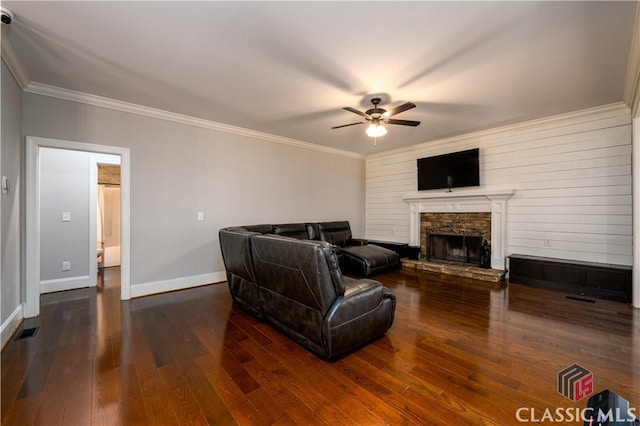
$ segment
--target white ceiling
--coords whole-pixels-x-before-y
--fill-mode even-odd
[[[147,106],[294,139],[365,154],[417,144],[449,136],[621,101],[623,94],[636,12],[637,2],[179,2],[38,2],[2,1],[2,6],[13,11],[16,17],[8,35],[32,81]],[[381,94],[385,108],[410,100],[418,106],[394,118],[423,121],[419,127],[388,126],[389,134],[379,139],[376,148],[365,134],[366,125],[330,130],[332,126],[360,121],[357,115],[340,109],[345,106],[368,110],[372,94]]]

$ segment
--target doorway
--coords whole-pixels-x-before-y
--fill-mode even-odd
[[[96,229],[97,237],[97,258],[98,268],[107,268],[120,266],[121,251],[120,238],[120,217],[121,193],[120,182],[121,184],[119,157],[116,157],[119,164],[97,162],[97,215],[96,219],[97,225]]]
[[[120,252],[121,256],[120,279],[120,300],[130,300],[130,169],[130,156],[129,149],[118,147],[34,137],[26,137],[26,190],[25,251],[24,256],[25,296],[24,317],[33,317],[39,315],[40,309],[41,234],[40,225],[40,148],[49,148],[100,154],[107,154],[119,157],[121,180],[120,191],[121,195],[120,218]],[[97,261],[92,263],[97,267]]]

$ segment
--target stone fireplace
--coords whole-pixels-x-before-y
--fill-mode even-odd
[[[458,262],[465,264],[480,264],[479,255],[477,261],[461,261],[460,255],[454,256],[450,253],[443,257],[436,254],[448,245],[451,250],[458,245],[462,248],[472,248],[477,246],[478,252],[484,240],[491,244],[491,212],[471,212],[451,213],[421,212],[420,217],[420,257],[430,260],[440,260]],[[432,246],[434,242],[440,245],[437,249]]]
[[[410,246],[421,246],[421,258],[428,258],[430,254],[429,234],[435,234],[466,237],[479,237],[491,244],[491,269],[505,270],[506,258],[507,203],[516,191],[512,189],[478,188],[456,190],[452,192],[441,192],[427,191],[408,194],[403,197],[410,207]],[[457,242],[453,239],[448,243],[456,256],[460,257],[462,248],[456,247]],[[470,245],[478,244],[477,240]],[[463,249],[468,250],[469,244]]]

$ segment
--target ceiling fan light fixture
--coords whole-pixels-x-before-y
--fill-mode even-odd
[[[387,129],[381,124],[372,123],[368,128],[367,127],[366,134],[370,137],[379,137],[384,135],[387,133]]]
[[[377,97],[370,99],[374,107],[365,112],[349,107],[343,107],[343,109],[358,115],[364,119],[363,121],[332,127],[332,129],[336,129],[356,125],[370,123],[365,133],[370,137],[374,138],[374,145],[377,138],[387,134],[387,130],[383,124],[388,124],[410,126],[414,127],[419,125],[420,121],[408,120],[401,120],[389,118],[400,113],[416,107],[415,103],[407,102],[395,107],[388,111],[383,108],[378,107],[381,99]]]

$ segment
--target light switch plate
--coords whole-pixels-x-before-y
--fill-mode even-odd
[[[71,220],[71,213],[69,212],[62,212],[62,221],[65,222],[70,222]]]
[[[197,215],[197,220],[200,221],[204,221],[204,212],[198,212]]]

